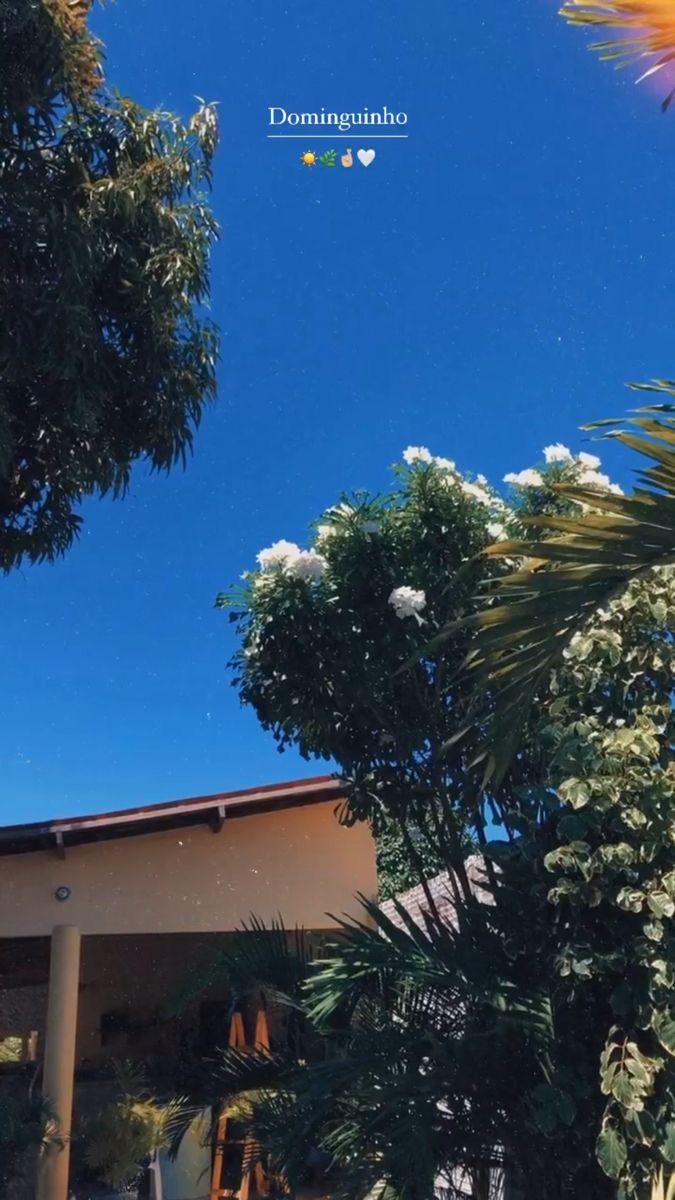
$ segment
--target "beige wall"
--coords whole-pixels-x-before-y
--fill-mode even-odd
[[[211,977],[210,969],[233,935],[180,933],[88,936],[82,939],[76,1056],[77,1064],[85,1066],[112,1059],[166,1057],[171,1063],[180,1051],[176,1037],[197,1038],[201,1002],[231,999],[223,973],[195,988],[195,982]],[[35,1029],[38,1033],[38,1055],[43,1054],[47,999],[47,984],[0,990],[0,1036],[18,1036]],[[125,1014],[131,1019],[131,1028],[102,1040],[102,1014],[112,1011]],[[268,1014],[272,1027],[279,1011],[273,1001],[268,1001]],[[307,934],[309,941],[320,939],[330,931],[313,931]],[[253,1032],[254,1020],[249,1020],[248,1034]],[[222,1044],[226,1042],[227,1030],[223,1027]]]
[[[65,861],[49,850],[0,858],[0,937],[30,937],[48,935],[56,924],[76,924],[83,934],[124,934],[227,931],[238,927],[252,913],[268,919],[280,913],[286,924],[324,930],[334,924],[327,916],[357,911],[356,891],[373,897],[377,889],[373,842],[365,824],[346,829],[336,822],[334,801],[228,820],[218,834],[203,826],[67,848]],[[72,892],[66,903],[55,900],[54,891],[65,884]]]
[[[162,1009],[188,987],[196,971],[201,974],[217,953],[223,939],[213,935],[186,934],[85,937],[82,942],[77,1047],[77,1062],[114,1058],[139,1057],[164,1045],[168,1035],[167,1053],[172,1053],[172,1025],[165,1026],[166,1016]],[[139,1027],[130,1035],[122,1033],[105,1045],[101,1039],[101,1016],[111,1010],[126,1012]],[[182,1026],[191,1027],[197,1019],[199,1000],[228,994],[221,988],[205,988],[197,1001],[179,1008]]]

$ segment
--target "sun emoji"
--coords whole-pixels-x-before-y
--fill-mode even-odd
[[[308,150],[302,154],[300,160],[303,165],[311,167],[315,165],[318,161],[316,153],[310,150]]]

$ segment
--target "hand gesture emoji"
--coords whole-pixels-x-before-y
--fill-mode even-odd
[[[353,166],[353,161],[352,152],[350,148],[348,148],[345,154],[341,156],[341,163],[344,168],[349,168]]]

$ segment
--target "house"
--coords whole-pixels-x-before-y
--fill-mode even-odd
[[[171,1039],[187,1033],[161,1018],[166,999],[223,936],[240,927],[253,913],[267,920],[281,914],[287,927],[300,926],[319,935],[335,927],[341,914],[357,911],[356,893],[374,897],[377,889],[374,848],[367,825],[341,826],[335,812],[344,796],[340,784],[329,776],[279,785],[185,800],[105,814],[0,828],[0,1038],[17,1038],[23,1056],[43,1060],[43,1091],[50,1096],[66,1133],[71,1127],[74,1093],[96,1075],[96,1065],[112,1055],[172,1054]],[[38,1187],[39,1200],[68,1200],[69,1146],[62,1150],[47,1156]],[[191,1012],[191,1036],[208,1040],[220,1016],[217,997]]]

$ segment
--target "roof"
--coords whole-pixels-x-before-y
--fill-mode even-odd
[[[380,904],[381,909],[392,922],[402,930],[406,925],[394,906],[398,904],[405,909],[416,924],[423,928],[425,924],[424,917],[429,911],[429,905],[424,886],[420,884]],[[426,885],[442,921],[450,925],[455,925],[456,906],[449,872],[445,870],[427,881]],[[481,901],[490,902],[492,896],[485,886],[485,865],[481,855],[476,854],[468,857],[465,862],[465,868],[472,892]]]
[[[345,794],[343,785],[331,775],[233,792],[226,792],[122,810],[114,812],[0,827],[0,857],[44,849],[56,849],[63,853],[66,847],[207,823],[217,833],[225,820],[322,802],[343,800]]]

